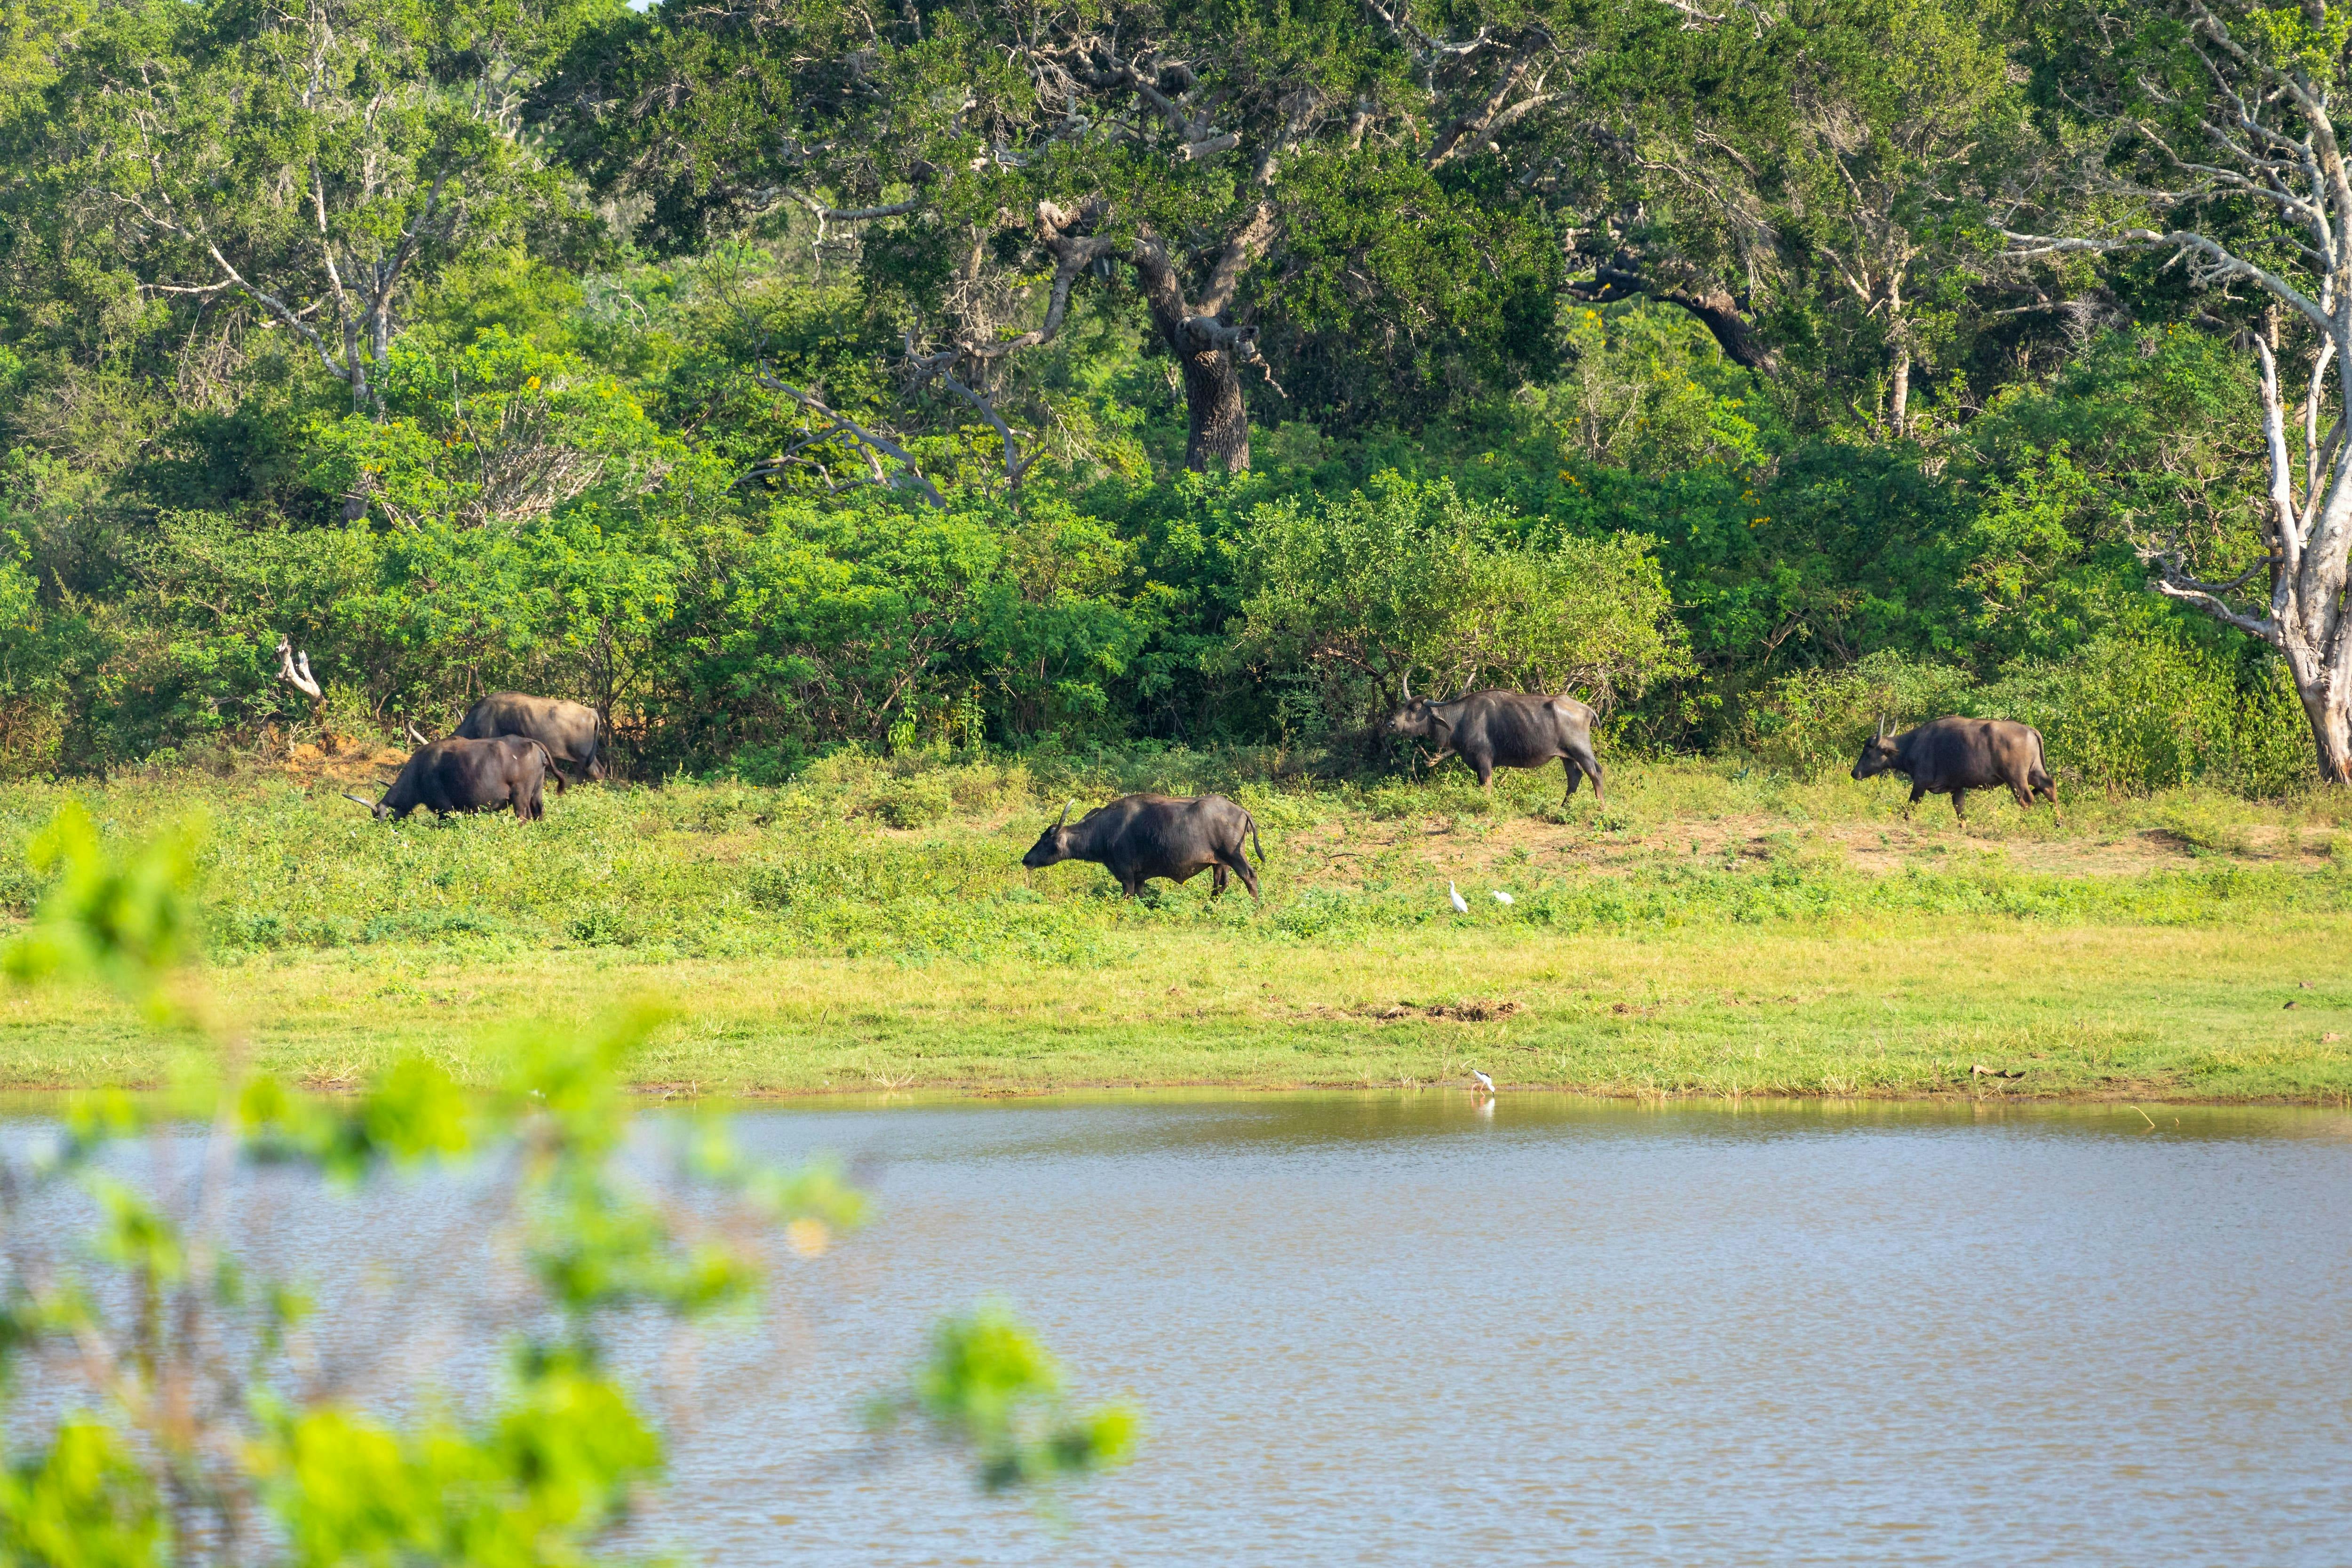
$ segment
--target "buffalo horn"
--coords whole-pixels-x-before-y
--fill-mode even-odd
[[[412,721],[405,722],[405,728],[408,737],[418,746],[430,744],[429,739]]]
[[[1056,829],[1066,825],[1068,815],[1074,805],[1074,799],[1066,802],[1060,817],[1055,824]]]
[[[376,809],[377,803],[370,802],[348,792],[344,792],[341,797],[362,805],[372,812]]]
[[[1402,685],[1402,697],[1407,702],[1411,702],[1410,679],[1410,671],[1409,667],[1403,671]]]

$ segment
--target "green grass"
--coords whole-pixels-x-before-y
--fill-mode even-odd
[[[1607,807],[1558,801],[1558,774],[1505,775],[1491,801],[1459,778],[1360,789],[1286,778],[1264,758],[1132,757],[1110,770],[835,760],[782,790],[723,784],[573,790],[529,827],[501,817],[376,825],[322,780],[174,777],[0,788],[0,898],[21,915],[38,896],[20,844],[70,794],[124,839],[198,809],[210,819],[204,904],[213,963],[203,981],[263,1066],[317,1085],[355,1083],[401,1049],[426,1049],[475,1074],[517,1024],[654,994],[677,1012],[637,1071],[646,1084],[740,1092],[919,1087],[1027,1090],[1095,1084],[1386,1085],[1460,1081],[1474,1065],[1508,1083],[1659,1093],[1933,1094],[2352,1100],[2352,802],[2335,795],[2263,805],[2192,792],[2134,801],[2069,800],[2065,825],[1981,797],[1966,831],[1939,800],[1904,823],[1896,784],[1794,780],[1717,763],[1622,763]],[[1018,857],[1062,800],[1147,786],[1225,789],[1256,814],[1268,859],[1263,910],[1237,891],[1212,907],[1203,879],[1134,905],[1091,866],[1023,871]],[[153,1082],[168,1056],[134,1018],[79,998],[31,994],[0,1003],[0,1088]],[[1449,879],[1474,902],[1466,918],[1445,904]]]

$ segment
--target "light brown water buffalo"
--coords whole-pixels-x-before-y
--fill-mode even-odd
[[[607,773],[601,748],[601,729],[597,710],[581,703],[502,691],[479,700],[467,711],[454,735],[473,740],[516,735],[538,741],[546,747],[560,775],[567,771],[582,780],[603,780]]]
[[[1912,787],[1906,813],[1927,794],[1948,793],[1957,816],[1964,821],[1964,799],[1969,790],[2007,786],[2021,807],[2031,808],[2037,795],[2048,797],[2056,820],[2061,821],[2053,783],[2044,765],[2042,738],[2036,729],[2018,721],[1945,716],[1896,736],[1886,733],[1885,725],[1864,748],[1851,773],[1858,781],[1890,772],[1906,776]]]

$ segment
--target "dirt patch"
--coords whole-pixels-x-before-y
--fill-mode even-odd
[[[1421,1005],[1403,1003],[1369,1011],[1364,1015],[1380,1023],[1425,1018],[1471,1023],[1498,1021],[1524,1012],[1523,1005],[1515,1000],[1504,999],[1497,1001],[1471,1001],[1454,1004]]]

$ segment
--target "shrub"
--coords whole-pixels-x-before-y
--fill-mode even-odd
[[[1494,686],[1554,692],[1574,690],[1600,709],[1690,670],[1685,640],[1646,538],[1630,534],[1538,544],[1521,538],[1514,513],[1463,499],[1448,480],[1424,485],[1385,473],[1362,490],[1303,505],[1287,500],[1258,508],[1245,562],[1242,621],[1229,649],[1233,664],[1260,669],[1276,688],[1290,728],[1314,739],[1358,729],[1378,718],[1412,674],[1421,677],[1424,694]]]
[[[1968,672],[1946,666],[1912,663],[1894,653],[1878,653],[1840,670],[1804,670],[1772,682],[1748,706],[1742,728],[1743,743],[1759,760],[1804,780],[1822,771],[1850,765],[1882,721],[1897,728],[1920,722],[1963,706],[1971,685]]]
[[[905,829],[928,826],[947,817],[954,804],[949,782],[936,774],[922,774],[889,780],[877,791],[871,807],[872,813],[889,826]]]

